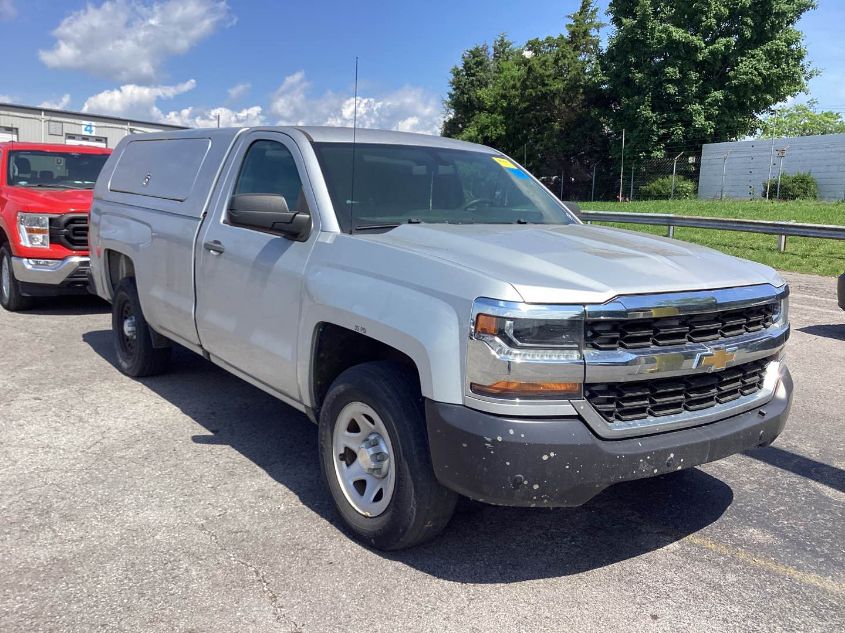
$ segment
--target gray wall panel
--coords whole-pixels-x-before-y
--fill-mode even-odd
[[[845,200],[845,134],[783,138],[775,139],[773,156],[771,139],[705,144],[702,149],[701,169],[699,184],[699,197],[707,199],[719,198],[722,190],[722,172],[725,165],[724,197],[745,199],[764,197],[763,184],[771,171],[772,178],[777,178],[780,162],[777,150],[786,149],[783,161],[783,173],[810,172],[817,180],[819,187],[819,197],[828,200]],[[770,197],[775,198],[772,190]]]

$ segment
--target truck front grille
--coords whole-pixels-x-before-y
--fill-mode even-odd
[[[66,215],[54,216],[50,216],[49,231],[51,243],[58,243],[71,250],[88,250],[88,241],[89,223],[88,216],[84,214],[64,214]]]
[[[608,422],[626,422],[653,417],[660,417],[711,408],[757,392],[762,389],[768,360],[747,363],[712,373],[633,382],[587,384],[586,389],[586,398],[597,412]]]
[[[586,341],[588,346],[598,350],[639,349],[655,346],[660,347],[684,344],[688,342],[698,343],[730,338],[750,332],[756,332],[772,326],[776,309],[776,303],[725,311],[681,316],[638,319],[593,320],[587,323]]]

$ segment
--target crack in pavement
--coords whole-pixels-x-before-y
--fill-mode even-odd
[[[216,534],[205,526],[205,524],[200,524],[199,528],[218,548],[222,552],[234,563],[250,571],[261,586],[263,594],[265,595],[271,607],[275,621],[279,624],[288,627],[291,633],[301,633],[302,629],[295,621],[290,620],[286,617],[280,604],[278,596],[272,589],[264,573],[258,568],[250,563],[239,558],[222,544]]]

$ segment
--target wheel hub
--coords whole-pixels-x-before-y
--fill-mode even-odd
[[[332,432],[333,471],[343,495],[353,509],[365,517],[378,517],[388,508],[394,493],[396,482],[396,467],[392,464],[395,458],[388,430],[378,413],[371,406],[359,401],[353,401],[346,405],[339,413]]]
[[[379,433],[373,431],[364,441],[360,446],[357,452],[357,458],[365,472],[370,474],[377,478],[381,479],[385,477],[389,471],[390,461],[389,450],[383,438]]]
[[[9,297],[11,288],[11,274],[6,262],[5,258],[0,259],[0,274],[2,286],[2,292],[4,297]]]
[[[125,318],[123,322],[123,332],[127,339],[135,340],[137,332],[136,320],[134,316],[130,316]]]

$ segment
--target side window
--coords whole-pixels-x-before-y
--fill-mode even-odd
[[[281,194],[285,199],[290,210],[299,212],[308,210],[302,187],[302,183],[292,154],[282,143],[268,140],[257,140],[247,150],[233,194]]]

